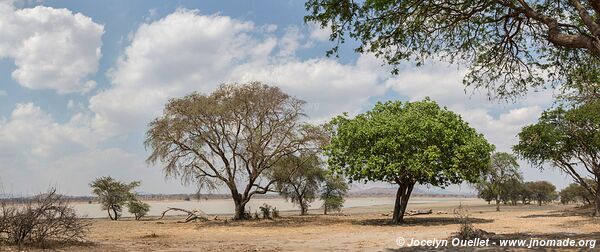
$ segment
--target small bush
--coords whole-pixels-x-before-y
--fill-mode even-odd
[[[133,201],[128,202],[128,209],[131,214],[134,214],[134,216],[136,220],[140,220],[142,217],[146,216],[150,209],[150,208],[149,204],[142,202],[138,200],[131,200]]]
[[[272,217],[275,218],[279,218],[280,216],[279,211],[275,206],[272,211]]]
[[[48,193],[39,195],[27,200],[21,205],[10,205],[2,204],[0,214],[0,242],[4,241],[10,244],[20,245],[27,244],[36,244],[44,247],[48,241],[61,242],[71,242],[84,240],[88,225],[77,218],[75,211],[61,195],[56,194],[55,189],[50,189]]]
[[[460,206],[454,210],[454,214],[456,219],[459,224],[459,231],[455,235],[456,237],[464,240],[468,240],[478,238],[486,239],[485,238],[492,234],[481,229],[477,229],[472,225],[470,217],[467,210],[462,207],[462,205],[458,205]]]
[[[273,207],[267,204],[263,204],[263,205],[259,207],[264,219],[272,219],[272,213]]]

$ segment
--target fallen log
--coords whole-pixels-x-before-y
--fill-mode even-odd
[[[408,211],[405,215],[413,216],[416,215],[424,215],[431,214],[433,213],[432,209],[428,209],[430,210],[412,210]]]
[[[195,209],[191,211],[189,210],[179,208],[175,208],[169,207],[168,209],[163,212],[162,213],[160,218],[158,219],[163,219],[166,213],[170,211],[177,211],[187,213],[185,214],[189,214],[183,222],[187,223],[194,220],[208,221],[208,215],[202,211],[198,209]]]

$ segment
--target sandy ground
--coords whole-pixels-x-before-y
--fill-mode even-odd
[[[600,239],[600,220],[592,218],[573,206],[553,205],[502,206],[502,212],[496,212],[495,207],[475,199],[456,199],[432,204],[419,204],[408,208],[415,210],[432,209],[434,213],[430,215],[408,216],[404,225],[397,226],[389,224],[391,205],[349,208],[343,214],[325,216],[316,211],[312,211],[309,216],[296,216],[297,212],[283,212],[283,217],[275,220],[257,220],[237,222],[226,221],[227,216],[218,216],[216,220],[206,222],[178,223],[181,218],[173,217],[166,220],[159,220],[151,217],[143,221],[127,219],[120,221],[110,221],[102,219],[89,220],[91,224],[89,242],[85,244],[54,247],[57,251],[393,251],[398,250],[421,251],[432,248],[421,248],[399,247],[396,242],[398,237],[420,239],[447,239],[460,228],[452,212],[460,203],[467,210],[475,227],[494,233],[501,238],[526,238],[533,237],[543,239]],[[39,250],[33,248],[0,247],[0,250],[8,251]],[[499,251],[498,247],[481,247],[477,250]],[[457,247],[446,247],[438,250],[455,251]],[[538,248],[537,251],[557,251],[551,248]],[[476,249],[463,247],[463,251],[471,251]]]

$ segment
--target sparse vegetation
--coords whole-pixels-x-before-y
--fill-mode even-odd
[[[273,219],[273,210],[275,210],[273,207],[267,204],[263,204],[263,205],[259,207],[260,210],[262,214],[262,218],[265,219]]]
[[[322,209],[323,207],[324,214],[328,214],[328,212],[333,211],[341,211],[344,202],[344,198],[347,193],[349,189],[348,183],[346,181],[341,175],[337,174],[329,174],[325,176],[324,184],[321,190],[320,198],[323,202]]]
[[[566,204],[575,203],[579,202],[590,205],[594,202],[594,197],[584,187],[577,183],[571,183],[571,184],[559,192],[560,199],[561,203]]]
[[[3,203],[0,207],[0,243],[5,242],[9,244],[22,245],[27,244],[38,245],[44,247],[50,242],[57,242],[62,243],[80,241],[84,241],[88,228],[88,224],[84,221],[77,218],[75,211],[61,195],[57,194],[55,189],[50,189],[47,193],[41,194],[25,200],[22,204],[14,204],[10,205]]]
[[[127,203],[128,211],[132,214],[133,214],[136,220],[140,220],[142,217],[146,216],[150,209],[150,205],[146,203],[142,202],[138,200],[131,200]]]
[[[107,211],[109,219],[113,220],[117,220],[121,217],[123,206],[128,202],[135,201],[135,194],[131,191],[140,185],[140,181],[135,181],[130,183],[126,183],[114,180],[112,177],[99,177],[89,184],[92,189],[92,191],[98,198],[103,210]]]
[[[489,197],[490,201],[495,199],[496,205],[496,211],[500,211],[500,205],[501,201],[506,201],[511,200],[514,202],[518,198],[517,185],[522,182],[522,177],[519,171],[519,167],[516,157],[508,153],[502,152],[496,152],[491,157],[491,162],[489,168],[482,173],[482,177],[477,186],[479,189],[481,195]]]
[[[546,204],[558,199],[558,195],[556,191],[556,187],[548,181],[536,181],[534,182],[526,182],[525,185],[531,193],[532,200],[535,200],[539,205]]]
[[[300,215],[306,215],[310,205],[318,196],[318,191],[326,172],[322,167],[322,162],[317,155],[312,154],[310,155],[291,156],[281,160],[277,165],[273,175],[276,185],[276,190],[282,195],[300,208]]]

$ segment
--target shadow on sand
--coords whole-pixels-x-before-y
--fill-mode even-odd
[[[456,217],[419,217],[417,218],[405,217],[402,226],[440,226],[447,225],[458,224]],[[365,220],[353,221],[352,224],[360,225],[381,226],[393,226],[398,224],[393,224],[390,218],[380,219],[369,219]],[[476,218],[470,218],[471,223],[490,223],[495,220],[490,219]]]

